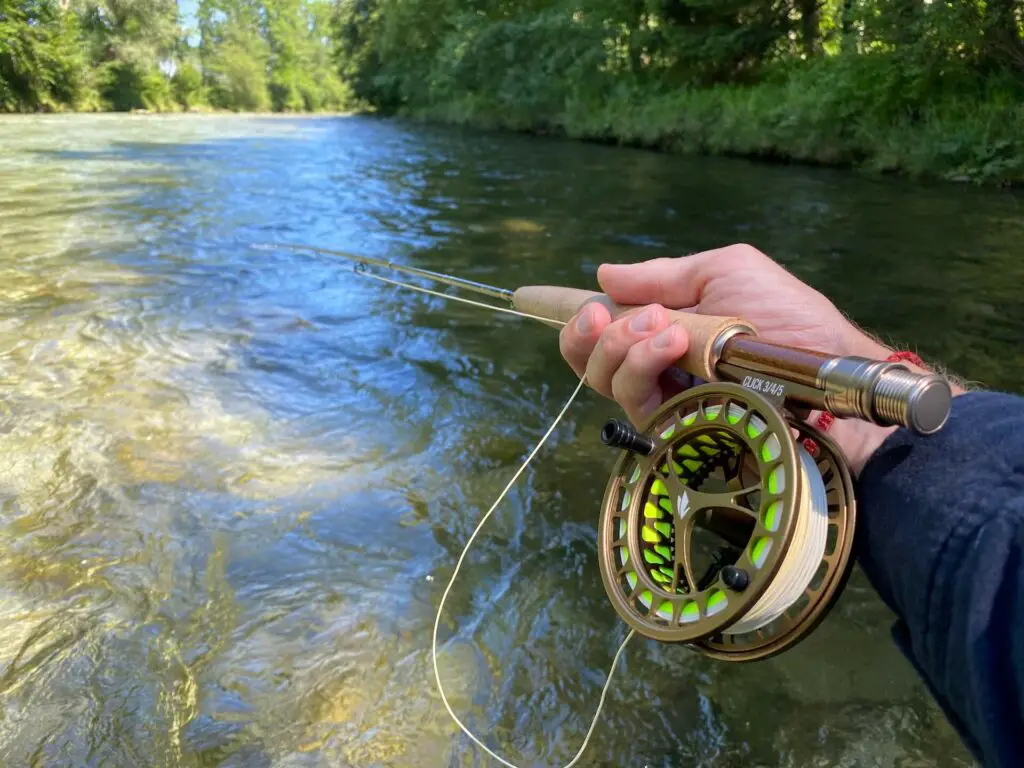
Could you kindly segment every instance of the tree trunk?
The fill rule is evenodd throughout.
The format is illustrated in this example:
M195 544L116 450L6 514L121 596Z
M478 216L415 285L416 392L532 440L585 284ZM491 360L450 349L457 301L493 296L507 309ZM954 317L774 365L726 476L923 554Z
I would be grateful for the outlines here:
M854 18L855 4L856 0L843 0L841 8L841 17L840 21L841 33L841 49L843 53L855 53L857 50L857 42L854 27Z
M917 27L924 8L924 0L894 0L891 9L894 29L892 42L898 45L905 45L912 44L920 39L920 32Z
M985 33L987 53L993 60L1007 63L1019 71L1024 71L1024 42L1021 37L1018 19L1018 13L1024 15L1023 3L1018 0L989 0L986 10Z
M803 50L806 58L813 58L819 51L819 11L818 0L800 0L801 23Z

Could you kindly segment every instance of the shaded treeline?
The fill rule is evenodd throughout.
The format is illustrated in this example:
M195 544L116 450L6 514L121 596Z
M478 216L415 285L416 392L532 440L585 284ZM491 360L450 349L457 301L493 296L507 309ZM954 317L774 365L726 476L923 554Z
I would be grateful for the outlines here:
M1024 180L1024 0L516 0L349 0L338 7L338 63L358 95L378 105L445 120L646 145L677 150L761 156L999 182Z
M244 110L317 110L359 105L435 119L682 150L781 158L962 179L1008 182L1024 180L1024 0L277 0L200 0L193 29L185 29L174 0L0 0L0 110L221 108Z

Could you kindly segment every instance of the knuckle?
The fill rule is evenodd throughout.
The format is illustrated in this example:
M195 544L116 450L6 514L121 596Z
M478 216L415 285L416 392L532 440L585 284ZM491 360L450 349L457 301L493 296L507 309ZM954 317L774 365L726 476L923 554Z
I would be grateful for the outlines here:
M654 295L658 297L659 302L665 302L671 294L674 286L678 280L676 271L672 269L665 269L659 271L655 277Z
M767 258L765 254L757 248L747 243L740 243L732 246L728 249L731 258L735 259L737 263L748 265L762 262Z
M631 333L629 329L630 316L618 320L609 325L601 335L599 344L608 356L621 357L627 353L632 341Z
M612 378L611 385L611 393L614 400L624 407L629 407L635 404L637 399L636 392L636 388L629 380L627 372L623 369Z

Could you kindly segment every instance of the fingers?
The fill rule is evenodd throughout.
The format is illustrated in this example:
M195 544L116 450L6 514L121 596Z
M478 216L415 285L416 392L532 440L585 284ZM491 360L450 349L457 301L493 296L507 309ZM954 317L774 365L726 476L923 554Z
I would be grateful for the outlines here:
M611 322L610 312L602 304L592 303L584 307L576 316L560 330L560 350L563 357L574 371L578 377L582 377L586 371L589 359L603 332Z
M622 317L610 323L601 336L590 357L586 367L587 382L594 389L606 397L614 399L612 379L634 344L654 336L669 324L669 317L667 311L659 305L652 305Z
M755 267L779 269L778 265L758 250L748 245L734 245L724 248L711 250L680 258L661 258L634 264L605 264L599 268L597 277L602 289L617 303L627 305L642 305L655 303L674 308L692 307L699 304L705 287L710 280L734 270Z
M614 398L623 408L631 421L636 425L643 423L663 401L665 396L662 385L662 375L672 364L686 353L689 345L689 337L684 328L674 325L669 325L655 335L631 346L622 363L612 376L611 387Z
M649 305L613 321L604 305L594 303L588 305L560 331L560 348L563 356L579 377L586 375L588 385L606 397L616 400L635 424L640 424L663 402L663 396L675 394L679 388L671 374L673 364L686 353L690 340L684 328L671 324L669 313L661 305Z
M656 303L671 307L692 306L698 304L703 285L697 279L702 254L677 259L661 258L633 264L605 264L600 266L597 275L601 288L614 302L625 305L640 305Z

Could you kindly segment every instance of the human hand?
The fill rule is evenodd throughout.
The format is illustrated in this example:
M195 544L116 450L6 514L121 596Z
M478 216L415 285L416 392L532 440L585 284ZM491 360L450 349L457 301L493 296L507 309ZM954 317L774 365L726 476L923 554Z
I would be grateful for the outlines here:
M607 308L597 303L588 304L560 331L560 352L579 377L586 374L588 384L599 393L618 402L634 424L639 425L664 402L683 388L671 367L687 350L690 341L684 329L670 323L666 308L694 311L702 314L739 317L751 323L764 340L833 354L885 359L892 352L852 324L825 296L808 286L761 252L748 245L736 245L675 259L662 258L631 265L601 265L597 276L602 289L615 303L644 307L613 322ZM857 420L837 420L829 433L842 448L856 473L893 430Z

